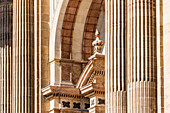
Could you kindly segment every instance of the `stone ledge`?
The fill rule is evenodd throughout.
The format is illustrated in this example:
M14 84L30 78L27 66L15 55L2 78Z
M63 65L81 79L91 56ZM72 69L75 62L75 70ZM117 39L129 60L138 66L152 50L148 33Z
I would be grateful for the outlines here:
M42 93L45 97L49 98L56 97L65 97L80 98L84 98L80 92L80 90L76 88L68 87L53 86L48 86L42 89Z
M85 110L84 111L80 110L75 110L69 109L71 110L63 109L57 109L55 108L51 110L50 109L49 113L57 113L61 112L74 113L89 113L89 111Z
M72 63L83 64L87 64L89 62L87 61L82 61L70 59L61 58L63 59L54 59L49 62L49 63L56 62L61 62Z
M80 90L82 95L85 95L85 97L91 97L93 95L104 95L105 93L105 87L103 85L99 84L96 84L92 83L94 84L90 84L83 86Z

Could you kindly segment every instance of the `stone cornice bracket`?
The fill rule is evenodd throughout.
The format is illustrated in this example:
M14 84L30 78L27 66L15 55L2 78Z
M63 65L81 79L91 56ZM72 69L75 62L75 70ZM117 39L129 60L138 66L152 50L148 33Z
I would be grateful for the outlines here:
M103 46L103 42L104 41L100 40L100 34L98 30L96 28L96 34L95 32L96 38L95 42L94 40L92 44L94 47L94 54L97 53L101 53L101 47Z

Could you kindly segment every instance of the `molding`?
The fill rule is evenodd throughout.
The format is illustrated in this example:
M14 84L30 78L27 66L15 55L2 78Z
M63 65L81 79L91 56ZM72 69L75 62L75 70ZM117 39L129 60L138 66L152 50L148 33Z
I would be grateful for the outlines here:
M95 95L103 95L104 97L105 93L105 89L104 85L100 84L95 84L94 83L86 85L81 88L80 87L81 94L85 96L85 97L89 97L89 98Z
M54 97L62 97L77 98L85 98L80 92L80 90L76 88L68 87L53 86L48 86L42 89L42 95L43 95L48 99L50 99Z
M90 112L87 110L83 110L75 109L77 110L73 109L60 109L54 108L48 111L49 113L54 111L58 112L62 112L60 111L64 112L64 111L68 113L71 112L71 113L75 111L83 111L83 113L85 112L88 113Z
M97 71L100 70L98 71L102 70L100 71L105 71L105 67L104 64L105 62L104 61L105 57L106 56L100 53L97 52L88 59L90 60L84 69L77 83L76 87L79 88L80 88L87 84L88 81L91 76L92 76L93 72L97 70Z
M66 59L63 58L59 59L54 59L48 63L56 62L60 62L61 64L61 62L68 63L72 63L83 64L87 64L89 62L87 61L82 61L70 59Z

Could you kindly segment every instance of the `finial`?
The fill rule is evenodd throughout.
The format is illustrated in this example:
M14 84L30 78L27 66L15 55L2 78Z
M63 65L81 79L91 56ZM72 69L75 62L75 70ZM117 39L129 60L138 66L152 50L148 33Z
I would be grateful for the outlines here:
M100 32L96 29L95 35L96 37L100 37Z
M97 53L101 53L101 48L103 44L103 42L104 41L100 40L100 34L98 30L96 28L96 33L95 34L96 38L95 42L94 40L92 44L94 47L94 53L99 52Z

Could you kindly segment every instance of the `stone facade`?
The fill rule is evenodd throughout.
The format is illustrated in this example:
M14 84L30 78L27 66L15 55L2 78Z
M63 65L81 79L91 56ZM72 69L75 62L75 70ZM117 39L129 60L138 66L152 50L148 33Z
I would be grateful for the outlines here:
M170 64L169 54L170 44L169 32L170 26L170 15L169 11L170 1L166 0L0 0L0 113L168 113L170 110L169 102L170 98L169 86Z

